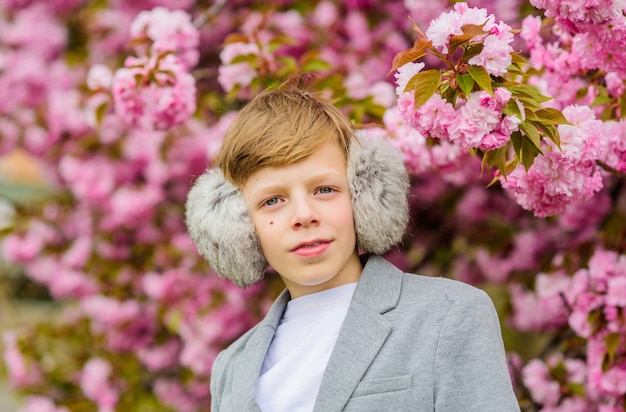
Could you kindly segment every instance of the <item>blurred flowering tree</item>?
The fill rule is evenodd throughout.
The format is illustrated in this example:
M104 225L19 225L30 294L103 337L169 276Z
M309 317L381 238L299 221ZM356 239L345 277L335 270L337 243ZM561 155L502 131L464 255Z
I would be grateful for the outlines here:
M212 275L185 234L183 204L191 181L211 163L225 129L239 108L259 90L292 78L311 77L310 86L331 98L350 116L366 138L388 138L402 153L413 177L412 220L403 246L387 256L402 268L425 274L451 276L487 289L498 303L520 405L524 411L625 411L626 401L626 161L625 84L626 17L619 1L475 1L453 4L447 1L299 0L264 1L122 0L0 0L0 152L26 151L44 170L52 195L38 202L15 202L16 214L2 241L3 256L46 290L66 311L62 320L9 331L3 337L5 369L14 388L26 396L23 411L144 410L207 411L210 370L215 354L258 320L278 290L273 280L243 291Z

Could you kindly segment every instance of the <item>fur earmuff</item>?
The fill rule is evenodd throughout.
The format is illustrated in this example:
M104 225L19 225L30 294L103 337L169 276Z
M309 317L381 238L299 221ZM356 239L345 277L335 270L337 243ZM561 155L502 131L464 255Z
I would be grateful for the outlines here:
M267 264L254 229L244 197L238 188L226 180L219 168L208 170L196 180L188 195L186 205L186 223L188 231L199 252L210 264L213 270L221 277L226 278L241 287L249 286L261 280L267 268ZM387 142L381 139L365 139L351 143L347 171L351 193L357 243L358 248L365 252L383 254L401 241L408 221L408 202L409 180L402 156Z
M353 211L358 248L366 252L377 254L384 254L401 241L407 225L409 216L408 197L410 184L408 174L401 154L384 139L371 138L352 143L350 147L347 172L352 198Z
M186 205L186 223L188 231L199 252L210 264L212 268L220 277L227 278L240 287L251 285L261 280L267 267L267 262L261 250L260 244L256 235L243 194L236 186L227 181L219 168L214 168L208 170L196 180L188 195Z

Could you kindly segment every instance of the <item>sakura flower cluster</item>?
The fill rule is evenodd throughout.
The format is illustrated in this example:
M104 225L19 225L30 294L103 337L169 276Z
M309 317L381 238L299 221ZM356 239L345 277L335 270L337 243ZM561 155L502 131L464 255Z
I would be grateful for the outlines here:
M131 39L136 42L137 57L129 56L124 63L124 67L117 70L112 78L112 93L115 112L128 126L145 130L165 130L183 123L191 117L196 109L196 93L195 80L189 70L195 66L198 60L198 44L199 34L190 22L188 15L181 11L170 12L163 8L156 8L150 12L141 12L131 26Z
M623 62L626 57L626 17L623 11L624 5L622 1L616 0L601 0L592 2L581 0L570 1L566 0L549 1L543 0L533 0L529 2L536 7L545 10L545 16L553 18L563 31L572 33L571 43L573 50L578 50L579 64L585 69L599 69L606 72L615 72L622 78L626 77L626 73Z
M416 109L413 92L403 92L409 79L421 70L423 63L408 63L399 68L396 74L398 99L398 106L401 115L405 122L416 129L424 136L435 138L455 144L465 149L476 148L487 151L502 147L507 144L512 133L517 131L522 119L514 115L505 115L502 108L508 103L512 96L510 91L503 87L499 87L494 90L493 96L484 91L476 91L471 93L467 99L458 98L455 106L448 102L440 95L435 93L422 105Z
M522 368L522 377L525 385L530 391L533 400L548 410L567 411L576 404L585 406L582 410L614 410L620 403L626 393L626 342L624 338L626 330L623 314L626 307L626 255L598 248L589 260L588 267L578 269L571 277L561 270L551 274L540 274L535 281L535 293L522 291L517 285L512 285L514 316L511 320L522 330L558 330L568 326L586 343L586 359L564 358L562 353L554 354L545 361L537 359L531 361ZM571 391L573 384L582 386L580 390Z
M592 110L585 106L571 106L564 109L563 113L571 125L559 125L558 129L561 136L560 147L558 147L550 140L545 141L543 155L538 156L527 172L522 164L505 177L500 178L501 183L524 209L532 211L536 216L544 217L562 213L568 205L576 201L588 199L603 187L603 181L601 171L596 162L605 151L604 124L595 117Z
M485 8L471 8L464 2L455 3L453 10L442 14L430 23L425 35L432 41L434 47L442 53L447 54L449 50L449 42L452 36L463 35L462 27L466 25L479 25L486 34L478 37L474 40L482 43L482 51L468 60L468 64L484 67L490 75L499 76L505 74L512 60L511 54L514 50L510 44L513 40L513 34L509 25L501 21L496 23L494 14L488 14Z

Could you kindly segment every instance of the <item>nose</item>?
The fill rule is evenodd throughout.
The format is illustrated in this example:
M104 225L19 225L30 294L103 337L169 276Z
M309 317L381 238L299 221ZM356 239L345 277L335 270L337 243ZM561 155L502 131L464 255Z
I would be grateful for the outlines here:
M292 227L295 229L319 224L319 215L313 204L313 200L306 197L294 198L292 202L293 209L292 222Z

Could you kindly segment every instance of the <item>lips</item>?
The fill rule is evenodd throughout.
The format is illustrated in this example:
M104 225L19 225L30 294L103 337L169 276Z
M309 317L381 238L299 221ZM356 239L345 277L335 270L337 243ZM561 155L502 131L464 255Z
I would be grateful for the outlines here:
M321 240L316 240L305 242L303 242L294 247L291 251L295 251L302 248L307 249L309 249L317 247L321 245L322 244L328 243L331 241L319 239Z
M320 255L325 252L329 245L330 245L331 241L324 239L319 239L317 240L309 241L301 243L294 247L291 252L304 257L312 257Z

